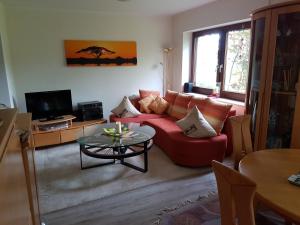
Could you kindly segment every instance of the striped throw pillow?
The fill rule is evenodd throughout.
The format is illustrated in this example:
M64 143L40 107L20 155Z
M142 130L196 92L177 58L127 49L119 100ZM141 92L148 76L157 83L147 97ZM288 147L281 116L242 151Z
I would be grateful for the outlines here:
M169 104L167 111L167 115L168 113L170 116L172 109L172 107L178 94L179 93L174 91L168 90L167 91L164 98Z
M232 105L225 104L211 100L212 99L208 98L206 100L205 106L201 111L204 117L215 130L219 136L223 128L225 122L231 109Z
M179 93L176 98L171 110L170 116L175 117L173 118L181 119L186 116L188 107L188 105L192 97L192 96Z
M208 98L204 97L199 97L193 96L188 106L188 111L190 112L194 106L197 106L198 110L203 111L203 110L205 107L207 101L205 100Z

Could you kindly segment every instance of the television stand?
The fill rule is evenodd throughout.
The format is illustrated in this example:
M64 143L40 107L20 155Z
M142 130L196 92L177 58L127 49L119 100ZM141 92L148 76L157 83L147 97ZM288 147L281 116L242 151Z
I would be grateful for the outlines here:
M70 127L72 126L72 120L76 118L75 116L69 115L64 115L66 116L61 116L56 119L52 120L34 120L32 121L33 127L35 131L52 131L69 128Z
M78 122L72 122L76 117L72 115L66 115L62 117L64 118L46 121L33 120L32 123L33 127L33 131L32 131L34 143L34 147L42 147L51 145L55 145L69 142L77 140L81 136L90 134L97 128L99 124L108 122L104 119L100 119L88 121Z
M52 121L53 120L62 119L65 117L63 116L56 116L58 117L44 118L39 119L39 122Z

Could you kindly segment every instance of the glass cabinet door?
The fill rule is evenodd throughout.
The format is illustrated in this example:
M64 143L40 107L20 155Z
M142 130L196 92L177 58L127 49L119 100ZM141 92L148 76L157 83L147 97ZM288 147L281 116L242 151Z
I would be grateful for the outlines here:
M250 91L248 94L247 105L247 113L252 115L251 133L253 138L257 139L259 128L258 129L259 123L259 119L258 115L261 107L259 104L259 100L261 99L260 94L261 81L264 81L261 76L263 74L262 70L263 56L264 41L265 31L265 26L266 18L262 17L253 21L252 28L253 26L252 33L252 50L251 54L252 60L251 58L250 73L250 79L248 87ZM258 141L253 140L254 143Z
M296 84L298 80L300 68L300 12L293 13L278 14L278 20L276 38L276 46L275 51L270 100L266 145L267 148L289 148L290 146L292 133L294 114L296 102Z

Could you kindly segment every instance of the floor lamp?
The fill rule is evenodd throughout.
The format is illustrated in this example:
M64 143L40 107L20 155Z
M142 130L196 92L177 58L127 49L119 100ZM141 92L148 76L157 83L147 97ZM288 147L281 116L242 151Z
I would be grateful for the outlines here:
M170 54L172 50L172 48L164 48L163 51L163 65L162 63L163 69L163 93L165 93L169 88L170 90L171 76L170 72L171 64L171 59Z

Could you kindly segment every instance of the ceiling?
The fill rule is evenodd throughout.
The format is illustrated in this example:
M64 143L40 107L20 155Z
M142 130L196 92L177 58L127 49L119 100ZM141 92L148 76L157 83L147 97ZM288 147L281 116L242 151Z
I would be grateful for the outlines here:
M61 9L66 10L78 10L93 11L109 13L126 14L149 15L173 15L217 0L0 0L2 2L6 5L11 6L15 6L35 8Z

